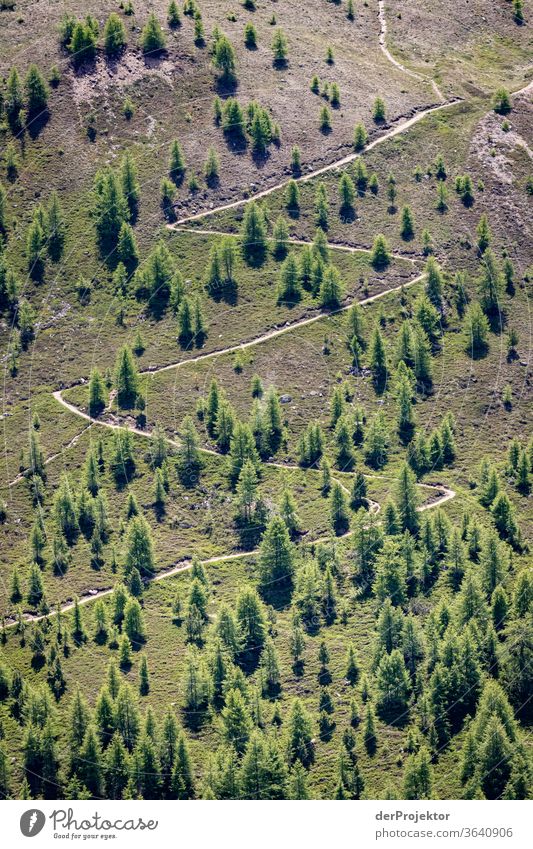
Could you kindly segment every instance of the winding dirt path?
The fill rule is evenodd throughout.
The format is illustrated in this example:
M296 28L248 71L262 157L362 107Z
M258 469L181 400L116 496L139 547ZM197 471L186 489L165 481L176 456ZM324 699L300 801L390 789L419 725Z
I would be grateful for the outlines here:
M198 236L206 236L229 237L239 238L239 234L220 230L180 226L176 223L166 225L168 229L174 232L194 234ZM359 253L368 254L372 254L372 249L365 246L358 246L345 243L327 241L327 245L330 250L350 253L354 254ZM390 256L394 259L414 263L423 259L422 255L418 255L396 252L391 252ZM302 239L290 238L286 240L289 245L306 246L312 247L313 242L308 240ZM266 237L266 241L271 242L275 241L274 237Z
M438 99L444 104L446 99L436 82L432 78L416 72L406 67L392 55L387 46L387 26L385 4L385 0L378 0L378 14L380 27L379 40L379 46L386 58L397 68L404 73L417 80L423 82L430 84Z
M428 115L450 106L455 103L460 102L461 98L452 98L438 105L424 109L392 127L388 131L371 142L361 151L351 153L326 165L298 177L290 177L277 183L250 196L226 203L214 208L205 210L185 217L167 226L171 229L179 229L188 223L200 220L221 212L238 208L246 205L252 201L260 200L269 195L286 187L289 181L293 179L299 183L305 183L323 174L343 167L383 143L404 132L416 124Z
M417 508L418 512L438 507L455 497L456 491L441 484L419 484L426 488L441 493L435 500L426 505L422 505ZM192 560L183 560L167 569L155 574L152 578L146 581L146 585L164 580L192 569ZM204 566L245 558L255 557L260 553L258 548L253 550L217 556L200 561ZM107 596L113 592L113 587L107 587L81 596L78 600L79 605L83 605ZM45 619L45 615L35 615L27 614L23 617L25 623L33 623ZM60 613L66 613L74 608L74 601L69 601L60 607ZM330 540L331 536L326 536L308 542L313 545ZM376 502L370 501L370 512L377 513L380 507ZM349 539L355 531L350 530L336 539L341 540ZM5 628L11 628L17 625L17 620L6 621ZM57 615L57 609L47 614L49 618ZM376 505L378 509L374 509Z

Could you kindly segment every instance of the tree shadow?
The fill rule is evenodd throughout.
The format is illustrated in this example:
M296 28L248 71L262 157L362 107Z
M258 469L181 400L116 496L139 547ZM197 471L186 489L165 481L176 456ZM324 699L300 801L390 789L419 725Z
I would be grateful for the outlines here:
M146 68L152 70L157 70L162 62L168 55L168 51L164 48L158 48L143 54L143 61Z
M215 89L217 94L222 98L230 97L234 95L238 87L238 78L231 76L220 76L215 82Z
M387 724L397 728L403 728L409 724L409 715L404 705L399 706L397 705L393 705L389 706L381 706L378 712L381 719Z
M266 246L243 246L242 251L244 259L249 266L253 268L260 268L264 263L267 256L267 251Z
M280 581L274 584L270 584L262 589L262 595L266 603L275 609L279 611L290 607L292 595L292 583L286 579L282 582Z
M268 162L270 158L270 152L268 148L263 149L265 150L258 149L253 149L251 154L253 162L258 169L264 168Z
M49 110L46 109L35 115L28 116L29 120L26 124L26 129L31 139L35 140L39 135L49 121L50 115Z
M210 295L217 304L223 302L231 306L236 306L238 303L238 285L233 281L227 281L214 289L209 291Z
M343 204L340 208L339 214L342 222L346 224L355 222L356 217L356 213L354 207L350 204Z

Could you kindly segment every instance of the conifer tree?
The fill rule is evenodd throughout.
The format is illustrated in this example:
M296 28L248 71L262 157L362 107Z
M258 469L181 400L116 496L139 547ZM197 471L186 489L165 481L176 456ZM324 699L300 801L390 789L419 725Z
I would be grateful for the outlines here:
M246 587L238 594L236 605L236 612L238 627L238 634L231 635L231 643L235 644L236 639L241 647L247 651L257 652L261 650L266 638L266 620L263 606L256 591L251 587ZM220 630L221 621L219 619L219 635L223 636ZM225 631L229 633L227 627Z
M384 341L378 326L376 325L371 339L369 355L374 385L379 392L384 388L387 377L387 359Z
M272 49L274 64L281 67L286 64L288 53L288 45L286 36L284 32L281 28L277 28L274 33L272 44Z
M111 13L106 22L104 29L104 43L106 54L112 57L118 56L123 50L127 43L126 35L123 23L116 13Z
M96 368L92 369L89 385L89 396L88 409L90 417L95 417L99 415L106 406L106 395L105 386L100 371Z
M406 242L414 238L414 221L412 212L409 206L404 206L402 210L401 217L400 237Z
M234 482L237 480L244 464L247 460L251 461L257 471L259 467L259 459L253 435L249 425L240 422L236 422L233 429L230 444L230 476Z
M334 266L331 265L326 267L320 287L319 296L320 306L327 308L334 308L339 306L342 300L343 294L343 287L339 272Z
M24 82L25 95L27 112L30 119L39 115L47 110L48 88L44 79L36 64L31 64L26 75Z
M299 761L303 767L309 767L314 760L314 748L312 740L312 725L311 718L300 700L297 698L293 700L287 722L286 734L287 736L287 756L290 766Z
M23 89L19 74L16 67L12 67L8 76L4 101L4 107L11 129L16 129L20 123L20 114L23 107Z
M122 224L129 219L129 210L118 175L110 169L97 172L94 183L94 193L95 197L94 210L94 218L97 235L103 251L116 247Z
M417 511L418 497L416 486L416 478L406 462L401 467L396 484L395 500L399 518L401 530L406 530L412 533L416 533L419 527L419 523Z
M126 541L126 555L125 559L126 569L128 573L135 568L144 577L152 577L155 566L155 562L152 537L149 525L143 516L135 516L129 524Z
M424 745L417 753L410 755L407 761L404 774L404 795L406 799L432 799L433 777L433 771L429 751Z
M469 307L465 316L464 323L464 345L466 352L475 358L486 352L488 345L489 327L489 323L479 303L474 301Z
M177 738L175 764L172 774L171 791L172 798L183 799L192 799L195 795L195 786L193 769L187 742L185 735L181 731Z
M63 473L60 480L60 484L54 499L54 514L57 525L69 545L75 541L80 530L78 521L77 510L67 474Z
M156 54L161 52L165 47L165 38L160 24L154 13L151 12L143 29L141 35L141 46L145 54Z
M246 261L250 263L261 260L266 250L266 226L263 212L259 206L252 200L245 209L241 231L241 240L243 255Z
M300 278L298 266L294 253L289 253L281 267L279 281L277 289L277 299L278 303L293 303L300 299L301 293Z
M481 262L481 276L479 280L479 294L481 306L486 313L494 313L499 309L503 290L503 284L501 272L497 264L494 254L490 248L487 248L483 254Z
M221 35L217 40L215 44L213 60L214 65L219 73L221 81L225 83L229 82L235 79L236 75L236 58L234 49L230 41L225 35Z
M337 481L333 481L331 489L330 502L330 509L331 523L334 530L337 535L341 535L347 531L349 526L349 510L346 495L342 487Z
M183 179L186 167L182 150L179 141L175 139L171 145L170 151L169 176L176 185L179 185Z
M287 526L281 516L274 516L270 521L265 532L260 548L259 559L261 585L265 589L276 589L281 585L291 582L294 568L294 552Z
M60 258L63 249L65 237L65 223L63 213L57 192L53 191L50 197L50 201L47 209L48 229L48 251L51 258L56 261ZM1 228L1 214L0 216L0 230ZM0 203L0 212L1 210L1 201Z
M377 747L377 742L375 722L375 714L371 703L369 702L366 709L364 727L364 743L367 753L372 756L375 752Z

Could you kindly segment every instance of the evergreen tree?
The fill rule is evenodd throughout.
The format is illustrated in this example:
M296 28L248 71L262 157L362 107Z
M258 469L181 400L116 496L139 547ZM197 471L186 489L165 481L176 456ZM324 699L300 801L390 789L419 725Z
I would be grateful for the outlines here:
M226 36L222 35L217 40L215 44L213 60L215 67L219 73L221 81L228 83L236 77L236 60L234 48L229 40Z
M320 286L319 299L321 307L334 308L340 305L343 295L343 287L339 272L334 266L327 266Z
M466 351L474 358L484 353L488 346L489 323L478 302L474 302L468 309L464 321L464 346Z
M479 254L482 255L489 246L491 239L491 235L486 214L482 214L482 215L477 226L477 231L478 241L477 245Z
M139 257L135 236L131 225L124 221L121 225L119 232L116 252L118 260L122 263L128 272L131 272L137 265Z
M18 128L20 123L20 114L23 107L23 102L24 98L22 85L18 71L16 67L12 67L8 76L4 100L4 107L11 129L14 130Z
M373 418L367 430L364 442L364 451L366 462L372 467L377 469L383 467L387 461L388 455L388 447L389 439L384 417L380 410Z
M25 95L27 112L30 119L38 116L47 110L48 93L48 88L44 79L36 64L31 64L26 75L24 82Z
M383 99L379 96L374 100L373 111L373 115L374 121L379 122L385 121L385 104Z
M234 481L238 479L244 464L247 460L251 461L257 472L259 465L259 459L253 435L249 425L240 422L236 422L233 429L230 444L230 476Z
M134 569L138 569L141 576L150 578L153 574L155 566L155 562L152 537L149 525L144 517L140 516L135 516L129 524L126 541L126 555L125 559L126 569L128 573Z
M364 728L364 743L367 753L372 756L375 752L377 747L377 741L375 723L375 714L371 703L369 703L366 710Z
M128 683L122 683L119 688L115 701L115 718L116 728L128 752L132 752L134 748L140 732L140 720L137 702L131 687Z
M353 466L355 459L354 449L351 428L351 423L346 415L342 415L338 420L335 429L335 437L336 459L337 465L342 471L350 470Z
M171 145L170 151L169 174L172 181L177 185L178 185L182 182L186 168L184 157L179 141L175 139Z
M187 742L185 735L181 731L177 738L175 764L172 774L171 793L173 798L182 799L192 799L195 795L195 784L192 763Z
M330 499L330 509L331 523L334 530L337 535L342 535L348 530L349 524L349 510L346 495L340 484L335 480L332 485Z
M201 462L199 448L199 440L193 420L190 416L186 416L182 422L181 431L181 444L180 444L177 468L182 481L192 486L197 481L199 472L201 468Z
M60 484L54 499L54 514L57 525L69 545L75 542L80 530L78 522L77 511L69 481L67 475L63 473L60 480Z
M380 391L384 388L387 377L387 359L384 341L378 326L376 324L371 341L369 355L374 384L376 388Z
M240 146L245 142L245 124L244 115L241 107L235 98L231 97L225 100L222 116L222 123L224 134Z
M110 169L97 172L94 183L94 194L95 198L94 209L94 218L97 235L103 252L116 247L122 224L129 219L129 210L118 175Z
M123 624L124 630L130 641L134 645L144 641L146 637L146 632L142 610L138 601L136 598L130 598L127 603L124 612L124 620Z
M104 756L104 769L106 793L106 797L113 799L118 799L122 798L129 778L129 758L127 750L119 734L115 733L113 736Z
M290 253L285 259L280 271L280 276L277 291L277 299L278 303L293 303L300 299L301 294L300 277L297 261L294 254Z
M406 462L401 468L396 485L395 499L399 517L401 529L416 533L419 527L419 523L417 511L418 497L416 486L416 478Z
M256 652L261 650L266 638L266 620L263 606L256 591L249 587L244 589L238 594L236 605L236 611L239 633L239 642L244 650ZM220 619L219 621L219 635L220 633ZM233 636L232 641L237 638Z
M272 48L274 64L281 67L286 64L288 53L288 45L286 36L284 32L281 28L275 30L272 42Z
M129 209L130 217L134 219L136 217L140 194L140 187L134 162L128 150L122 159L121 168L121 178L122 192ZM122 227L119 233L119 245L120 242Z
M104 30L104 45L107 56L117 57L123 50L127 43L126 35L123 23L116 13L111 13L106 22Z
M367 494L366 481L364 475L361 471L357 470L354 475L351 495L350 506L356 511L367 506Z
M404 206L401 215L401 222L400 235L403 240L406 241L413 239L414 235L414 221L412 212L409 206Z
M440 311L442 310L443 279L441 270L434 257L430 256L426 264L425 271L426 275L425 290L428 298L433 305Z
M381 659L377 672L378 704L381 711L388 715L400 716L406 710L410 684L403 657L399 649L394 649L390 655L385 653Z
M486 313L494 313L499 309L503 290L503 283L501 273L497 265L495 257L491 249L487 248L483 254L481 261L481 275L478 288L481 306Z
M47 211L48 225L48 251L51 258L56 261L60 258L63 248L65 236L65 223L63 213L57 192L53 191L51 195ZM1 215L0 217L0 230L1 228Z
M241 240L243 255L246 261L250 263L256 261L260 261L263 257L266 251L266 226L263 212L259 206L252 200L245 209L241 231Z
M351 685L355 685L358 681L360 676L360 665L354 645L351 642L348 647L346 659L346 668L345 677Z
M478 753L478 769L483 793L487 799L499 799L503 794L511 773L511 767L512 747L501 722L496 716L492 716L489 720L481 742L481 747Z
M292 703L290 712L287 721L286 733L287 737L287 758L291 766L299 760L304 768L310 766L314 760L314 748L312 740L312 725L311 718L300 700L301 699L295 698Z
M404 776L404 795L406 799L432 799L433 777L433 771L429 751L424 745L417 753L410 755L406 764Z
M291 582L294 568L294 556L293 545L290 540L289 531L285 522L281 516L275 516L270 521L265 532L260 548L259 559L261 585L265 589L270 588L274 585L286 584Z
M107 401L105 387L100 371L96 368L92 369L89 385L89 393L88 412L91 417L96 417L102 412L106 405Z

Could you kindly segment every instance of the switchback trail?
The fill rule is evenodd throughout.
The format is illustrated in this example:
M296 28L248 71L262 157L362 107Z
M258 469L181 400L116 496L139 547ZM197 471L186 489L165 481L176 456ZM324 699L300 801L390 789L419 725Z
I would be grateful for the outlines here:
M177 224L166 224L169 230L180 233L187 233L202 236L232 237L239 238L239 234L215 229L200 229L192 227L179 226ZM346 243L327 241L327 249L356 254L357 253L372 254L372 249L365 246L350 245ZM414 263L423 259L422 255L416 255L391 251L390 255L393 259L406 261ZM290 238L286 240L289 245L308 246L312 247L313 242L305 239ZM266 241L271 242L275 241L274 237L266 237Z
M269 195L286 187L290 179L300 183L305 183L327 172L341 168L383 143L407 130L428 115L448 107L455 103L460 102L461 98L453 98L435 106L429 107L413 115L390 129L385 133L368 144L360 151L350 153L326 165L300 176L285 179L246 198L242 198L228 203L187 216L167 226L171 229L178 229L184 225L193 221L197 221L227 210L235 209L246 205L252 201L257 201Z
M321 313L316 316L303 320L240 344L204 354L189 360L183 360L146 373L154 374L183 366L206 359L213 358L264 342L277 336L326 317L332 313ZM62 390L58 390L53 393L54 399L70 412L89 423L85 429L93 425L109 428L113 430L128 430L144 438L151 438L151 432L116 422L105 421L94 418L62 397ZM417 507L420 512L438 507L456 496L455 491L441 484L425 484L421 486L438 493L437 498L428 504ZM189 560L183 560L171 567L156 574L149 582L156 582L175 575L190 568L192 564ZM209 565L241 558L257 556L258 548L250 551L221 555L201 561L205 565ZM112 593L112 586L91 592L81 597L79 603L84 604ZM359 301L360 304L368 304L394 291L400 290L402 285ZM290 471L301 468L295 465L274 462L265 464ZM370 512L375 514L379 512L381 505L368 499ZM402 287L411 286L423 279L424 275L420 274ZM201 452L220 457L222 455L211 449L201 448ZM60 608L61 612L66 612L73 608L73 602L68 602ZM24 621L38 621L45 617L27 615ZM179 448L180 444L176 439L167 438L168 443L173 446ZM349 303L334 312L338 313L349 309ZM349 538L354 532L349 531L339 539ZM48 458L48 462L59 455L55 454ZM74 444L81 434L69 443ZM325 538L311 541L316 544ZM12 621L8 626L13 627L17 623ZM346 487L339 481L346 492Z

